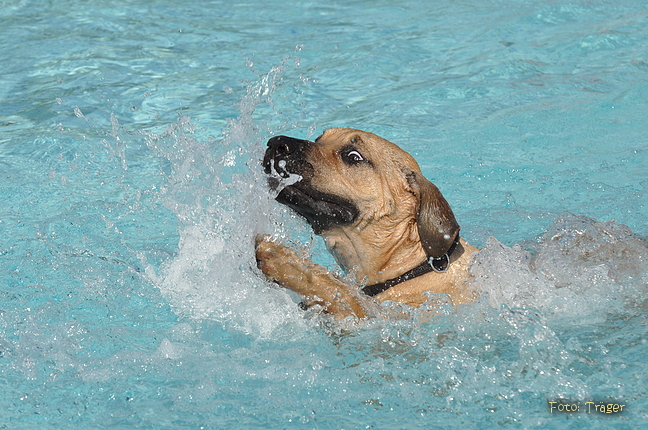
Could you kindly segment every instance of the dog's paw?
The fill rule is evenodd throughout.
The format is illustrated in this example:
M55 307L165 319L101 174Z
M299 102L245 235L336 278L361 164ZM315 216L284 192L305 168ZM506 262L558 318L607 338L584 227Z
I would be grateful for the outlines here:
M316 304L322 307L323 311L334 314L339 320L350 316L358 318L365 318L368 314L355 294L356 288L348 286L333 276L327 269L312 262L304 252L300 253L283 245L268 235L260 235L255 238L256 259L258 267L268 279L301 295L307 304Z
M281 281L285 276L287 271L291 269L294 270L294 265L301 262L300 259L295 251L281 244L268 235L260 235L255 238L255 244L257 267L270 279L276 281Z
M255 242L255 249L257 257L257 263L260 259L259 253L268 250L268 243L274 242L274 239L270 235L264 234L259 234L255 236L254 244Z

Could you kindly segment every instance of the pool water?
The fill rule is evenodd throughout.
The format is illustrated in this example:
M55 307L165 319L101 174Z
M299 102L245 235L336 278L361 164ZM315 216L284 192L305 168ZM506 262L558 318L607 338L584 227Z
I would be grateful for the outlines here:
M648 195L648 1L359 1L299 2L149 1L15 1L0 2L0 375L0 429L60 428L241 429L274 428L352 429L473 428L639 428L648 421L647 383ZM272 200L260 164L267 138L280 133L308 139L333 126L359 127L394 141L417 158L426 177L437 184L451 204L467 241L483 249L470 267L482 298L469 306L416 310L385 303L384 313L399 318L369 320L352 329L297 307L298 298L264 280L254 266L253 237L267 232L310 252L316 261L335 269L333 261L305 223ZM596 411L599 404L624 405L623 411L609 414Z

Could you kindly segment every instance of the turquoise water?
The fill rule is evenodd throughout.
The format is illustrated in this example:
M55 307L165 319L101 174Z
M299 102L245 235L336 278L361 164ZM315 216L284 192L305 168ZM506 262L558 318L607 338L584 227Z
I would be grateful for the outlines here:
M291 428L337 429L384 428L639 428L648 421L647 381L648 189L648 50L648 1L443 1L265 2L73 1L39 2L25 0L0 2L0 349L0 428L148 428L152 429ZM387 305L385 311L410 315L395 321L373 320L348 333L323 317L298 310L295 297L266 283L254 268L253 235L269 232L308 249L321 264L334 264L305 224L270 199L259 163L268 137L279 133L307 139L332 126L356 127L377 133L410 151L451 203L467 241L482 248L471 269L483 298L477 303L457 310L442 308L431 322L415 311ZM624 411L613 415L586 411L587 402L625 404ZM581 410L571 413L551 411L548 401L578 404Z

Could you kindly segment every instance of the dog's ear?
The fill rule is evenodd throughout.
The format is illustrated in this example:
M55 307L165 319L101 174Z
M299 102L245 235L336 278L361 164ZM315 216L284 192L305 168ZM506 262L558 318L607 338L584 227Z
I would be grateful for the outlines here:
M407 181L413 193L418 197L417 218L418 231L420 239L428 257L439 258L443 256L449 249L459 233L460 228L449 205L437 187L426 179L419 173L408 171L406 173Z

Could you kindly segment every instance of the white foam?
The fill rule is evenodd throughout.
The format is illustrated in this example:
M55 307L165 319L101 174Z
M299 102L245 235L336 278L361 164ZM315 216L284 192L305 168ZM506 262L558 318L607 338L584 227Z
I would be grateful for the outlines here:
M158 348L153 355L162 359L177 360L181 358L184 354L183 348L180 346L171 342L169 339L164 338Z

